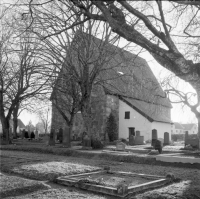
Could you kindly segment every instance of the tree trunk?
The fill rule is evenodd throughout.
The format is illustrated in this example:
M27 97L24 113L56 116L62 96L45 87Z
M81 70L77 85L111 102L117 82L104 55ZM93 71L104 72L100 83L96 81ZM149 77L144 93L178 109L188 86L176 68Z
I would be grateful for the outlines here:
M47 122L44 123L45 135L47 134Z
M4 144L10 144L11 143L9 129L10 131L9 119L7 118L2 118L4 119L1 118L2 127L3 133L3 140Z
M19 106L17 105L13 111L13 134L14 138L17 138L17 134L18 120L18 114Z
M72 122L69 126L69 147L71 147L71 138L72 132L73 124Z
M87 135L90 137L92 137L93 132L92 131L92 119L90 113L87 112L87 110L83 110L82 112L82 116L84 124L84 126L86 130Z
M0 118L2 126L3 134L3 139L5 143L5 144L9 144L12 143L10 137L10 125L9 123L11 116L13 108L14 107L13 104L11 106L8 112L7 117L5 115L4 105L2 104L4 104L3 101L3 93L1 89L0 91Z
M197 134L199 141L199 151L200 149L200 116L196 119L198 119L198 130Z
M98 132L92 130L93 124L93 117L90 109L92 108L86 109L83 108L81 112L82 112L83 122L84 120L84 126L86 130L87 135L92 139L96 139L95 138L99 139L99 136Z

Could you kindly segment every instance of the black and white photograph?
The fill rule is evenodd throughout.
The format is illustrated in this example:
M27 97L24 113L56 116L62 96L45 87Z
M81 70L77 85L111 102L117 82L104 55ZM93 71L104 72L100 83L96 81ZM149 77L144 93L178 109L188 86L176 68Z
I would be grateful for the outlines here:
M0 0L0 199L115 199L119 198L130 199L200 199L200 0L175 1L171 0L28 0Z

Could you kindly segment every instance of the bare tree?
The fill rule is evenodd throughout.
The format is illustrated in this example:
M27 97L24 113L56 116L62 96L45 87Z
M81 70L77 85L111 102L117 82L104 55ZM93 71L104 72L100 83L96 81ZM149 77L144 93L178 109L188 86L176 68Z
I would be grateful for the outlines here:
M42 124L44 129L45 135L46 135L50 127L51 121L51 117L50 113L51 115L50 107L43 107L43 108L38 110L37 113L38 116L40 121L41 121Z
M83 118L86 130L91 137L92 134L91 129L92 122L91 109L91 95L94 85L102 84L109 80L110 76L106 79L99 76L99 75L103 70L106 74L106 70L111 70L121 64L113 57L117 54L116 49L117 47L112 46L112 52L110 48L110 43L117 43L119 36L111 34L111 31L107 25L101 22L89 21L85 24L80 24L68 31L64 31L60 34L57 34L57 30L62 30L63 26L67 28L76 21L81 21L76 15L72 15L73 10L69 13L64 11L63 6L67 9L70 8L68 4L63 5L57 2L52 2L48 5L45 3L43 9L37 6L33 8L34 10L34 18L33 25L35 22L38 29L43 29L41 33L35 32L35 33L49 49L47 53L53 58L52 60L56 66L59 72L57 81L55 83L52 98L53 105L56 106L59 112L63 117L69 127L71 132L72 127L75 114L79 111L81 111ZM110 67L107 64L113 59L114 64ZM54 13L57 13L59 17L54 18ZM62 21L69 18L68 22ZM100 40L94 37L100 37ZM118 74L115 78L119 78ZM47 36L51 34L51 37Z
M180 85L185 86L187 85L185 84L182 85L180 82L180 79L173 74L171 74L162 80L161 83L162 86L165 90L166 94L167 94L170 101L175 104L182 104L182 108L185 106L189 107L190 109L194 114L196 118L199 118L200 116L200 110L198 106L197 98L197 94L189 89L188 90L186 86L185 89L181 89Z
M74 121L75 116L79 110L80 108L80 90L78 85L73 76L65 72L63 71L65 71L64 66L60 72L57 78L56 82L54 86L53 91L51 96L52 106L56 108L60 115L62 116L66 123L69 128L69 138L71 138L72 129ZM55 114L55 113L56 112L52 113ZM54 126L51 127L54 128Z
M197 104L190 106L192 111L193 111L197 117L199 125L198 135L200 139L200 117L198 108L200 104L200 83L199 42L200 35L199 34L199 11L200 3L197 1L175 1L171 3L161 1L140 3L140 5L136 2L120 1L122 0L114 1L90 1L89 5L83 2L74 0L73 2L75 6L79 8L79 11L89 19L105 21L109 24L113 31L129 41L135 43L150 52L156 61L182 79L191 84L197 93ZM98 14L91 14L89 7L93 6L98 9ZM185 22L181 24L181 20ZM189 104L185 101L188 106Z
M10 30L10 34L3 32L2 37L3 45L1 45L1 67L0 80L1 84L0 91L0 117L3 128L3 133L4 139L9 138L9 121L11 118L12 113L14 113L15 119L18 114L18 111L21 103L25 100L29 99L34 96L48 93L48 77L44 76L42 72L45 72L44 66L45 64L43 59L41 58L40 53L41 47L37 41L37 40L32 37L31 33L25 32L22 34L18 35L15 29L9 25L14 25L14 20L12 24L6 22L3 27ZM12 22L12 16L8 19ZM46 71L47 74L50 71Z
M106 22L111 28L113 32L124 38L128 41L132 42L145 49L152 55L157 62L183 80L189 83L196 91L196 104L192 105L191 109L197 117L199 126L198 133L200 139L200 121L199 114L200 96L200 69L199 57L200 51L199 40L200 36L199 17L200 16L199 9L200 5L199 1L173 1L169 2L155 1L146 2L118 0L108 1L99 1L93 0L87 1L71 0L73 1L61 0L59 3L60 7L66 6L72 15L79 17L79 20L74 20L72 24L68 24L70 18L62 20L69 25L53 33L49 32L46 37L53 35L59 34L73 27L90 20L94 20ZM28 6L33 14L33 10L34 2L32 0ZM49 1L44 3L49 4ZM32 19L34 22L34 15Z

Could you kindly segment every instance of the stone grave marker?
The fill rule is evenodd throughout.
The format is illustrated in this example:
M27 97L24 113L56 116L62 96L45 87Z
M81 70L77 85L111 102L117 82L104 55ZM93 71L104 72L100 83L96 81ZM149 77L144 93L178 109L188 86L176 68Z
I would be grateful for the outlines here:
M83 144L82 149L92 150L90 149L92 149L91 144L91 139L90 138L86 133L83 139Z
M82 142L82 146L84 141L84 137L85 137L87 133L84 131L82 134L81 138Z
M51 129L50 135L49 138L49 143L47 143L51 146L55 146L55 129Z
M135 145L135 136L131 135L129 137L129 145L131 146Z
M162 143L160 140L156 140L155 143L154 147L156 151L157 149L160 154L162 153L162 146L163 148Z
M68 147L70 147L70 140L69 127L65 127L64 130L63 134L63 138L62 142L63 146Z
M58 134L57 140L58 138L60 144L61 143L63 142L63 130L64 129L60 128L58 133L57 136Z
M155 147L155 143L158 138L157 135L157 131L158 130L154 129L152 131L152 140L151 144L154 148Z
M140 131L136 131L136 136L140 136Z
M162 145L166 146L164 145L169 145L169 134L170 133L166 132L164 134L164 144Z
M39 139L39 134L37 129L35 132L35 139Z
M127 146L122 142L118 142L116 145L116 150L120 151L124 151L125 150L125 146Z
M25 137L25 129L22 130L21 138L24 139Z
M47 134L45 135L43 136L45 137L42 137L43 142L47 145L49 144L49 135Z
M131 146L135 145L135 128L133 127L129 127L129 145Z

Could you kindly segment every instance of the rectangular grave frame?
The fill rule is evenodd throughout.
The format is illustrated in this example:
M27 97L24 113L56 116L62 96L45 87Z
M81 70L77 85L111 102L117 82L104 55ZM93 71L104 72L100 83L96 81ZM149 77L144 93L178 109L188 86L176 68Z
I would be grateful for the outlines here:
M146 191L146 190L155 188L160 187L168 183L168 181L165 177L161 176L151 175L132 173L134 172L117 172L112 171L112 174L116 175L129 176L145 177L146 178L152 179L152 181L145 183L137 185L132 186L128 186L128 188L125 192L121 193L118 193L117 187L112 187L108 186L98 185L87 183L78 183L78 177L82 177L95 174L105 174L109 171L103 170L99 171L93 172L66 176L62 176L57 178L56 182L63 185L72 186L83 189L91 191L98 193L101 193L119 197L123 198L130 194L137 194L135 193Z

